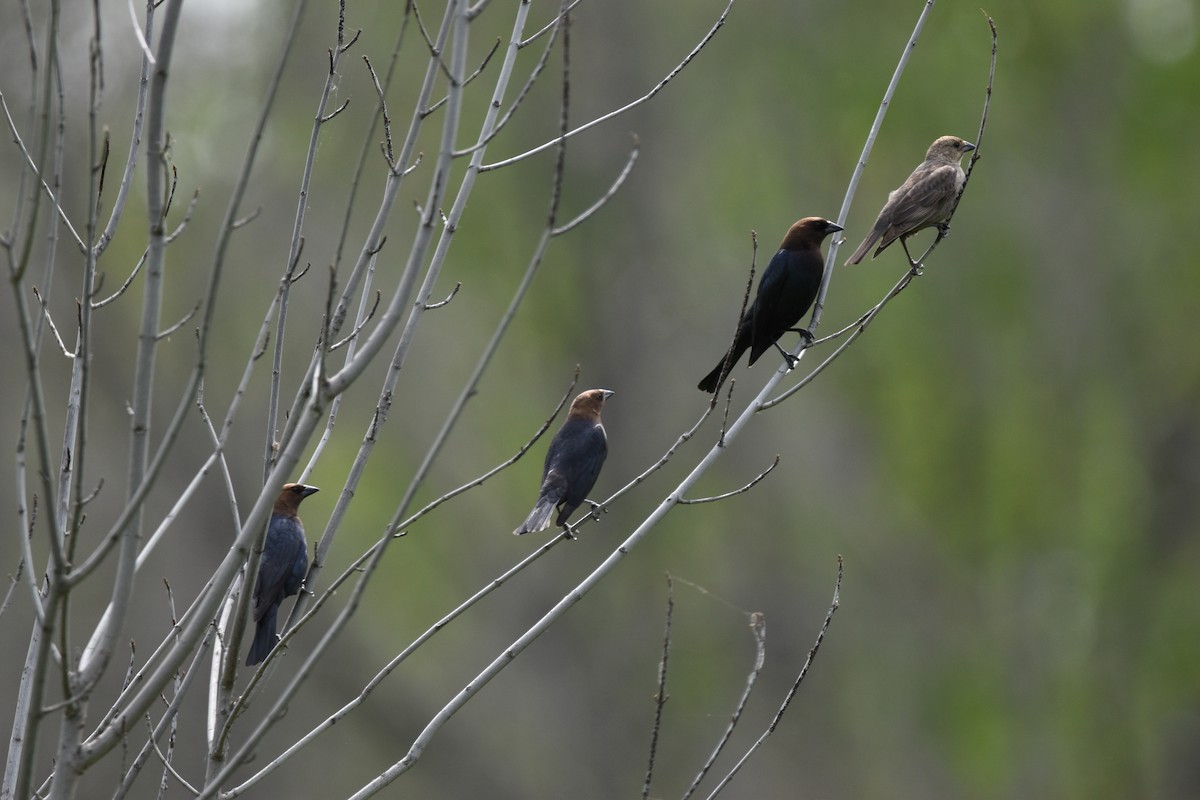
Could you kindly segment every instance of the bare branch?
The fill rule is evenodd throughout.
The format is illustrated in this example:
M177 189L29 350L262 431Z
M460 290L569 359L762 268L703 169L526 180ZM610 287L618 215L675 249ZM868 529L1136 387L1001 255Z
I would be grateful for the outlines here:
M562 18L562 14L560 11L560 15L526 39L521 42L519 46L523 48L547 33L555 33L558 25ZM570 12L584 0L572 0L564 6L563 11Z
M68 230L81 252L86 251L86 246L63 209L58 198L46 182L32 156L26 147L22 139L10 112L3 92L0 92L0 108L2 108L11 133L20 151L25 157L27 164L51 201L62 222Z
M332 352L353 341L374 315L377 309L381 299L381 293L377 290L375 294L375 300L370 310L362 320L347 337L330 346L329 351Z
M230 230L235 230L247 225L256 219L261 213L263 207L259 206L245 216L231 221L228 226Z
M751 489L777 467L780 461L780 456L776 455L773 464L746 485L736 490L719 495L695 499L688 499L680 497L678 501L681 505L700 504L714 502L726 499L747 492Z
M70 359L75 357L75 354L70 351L66 346L51 316L44 299L37 288L33 286L32 291L41 306L44 317L58 344L64 356Z
M5 613L11 605L13 595L18 584L23 583L22 578L26 567L26 563L23 556L18 562L17 568L14 574L9 574L9 586L5 594L4 599L0 605L0 619L2 619Z
M713 800L729 783L768 737L774 732L799 688L814 660L834 615L840 604L840 590L843 574L843 558L839 554L837 575L831 604L812 647L793 685L789 691L772 721L766 730L726 775L718 785L708 796L708 800Z
M919 270L909 269L885 295L883 299L864 314L851 328L855 328L854 332L831 354L813 370L796 384L774 399L761 403L760 410L766 410L784 401L810 383L847 349L865 330L885 306L910 284L913 279L919 276Z
M647 800L651 787L657 744L661 726L663 708L667 699L666 688L671 638L671 627L673 607L673 588L670 572L666 574L667 589L667 601L665 615L662 655L658 672L658 688L655 698L655 712L650 744L647 768L642 793L642 800Z
M198 312L202 304L198 301L188 313L177 322L168 328L160 332L156 337L160 340L168 338L181 328L184 325Z
M143 53L143 57L148 64L153 65L157 64L149 45L146 36L142 30L137 17L137 13L132 0L128 0L128 8L132 24L136 38Z
M132 283L145 262L147 251L143 250L142 255L128 277L119 289L115 293L100 301L92 302L92 309L98 309L118 299L128 288Z
M455 286L444 300L433 303L424 303L424 309L426 311L440 308L448 304L455 296L461 287L461 282L456 282Z
M512 118L532 89L537 80L549 62L549 57L551 53L559 31L562 11L551 25L553 33L543 50L539 58L530 71L525 82L510 105L508 109L497 121L493 130L484 138L470 147L455 151L455 156L465 155L487 146L505 127Z
M501 44L501 40L498 38L475 71L460 82L463 87L469 84L482 73L493 56ZM426 109L427 114L434 112L449 99L449 94L435 102ZM453 156L459 156L470 153L474 148L463 151L454 151Z
M607 204L619 191L630 174L639 154L639 144L637 135L633 135L633 145L626 163L609 188L596 202L567 223L552 230L551 235L557 236L567 233L590 218Z
M760 611L750 614L749 626L754 636L756 645L756 657L746 680L746 685L724 732L707 760L681 799L686 800L693 794L718 758L730 739L744 711L759 675L765 663L765 617Z
M379 101L379 110L382 116L385 136L384 149L385 159L394 174L397 170L394 157L391 130L391 121L387 109L385 93L380 83L369 58L365 54L362 59L366 65L377 93Z
M318 123L323 124L330 121L344 111L348 107L350 100L348 97L343 103L331 112L318 118Z
M645 95L615 110L596 118L530 150L504 160L480 166L480 171L484 172L509 166L546 150L565 140L619 116L647 102L656 95L687 66L712 39L725 22L736 0L728 0L727 4L715 23L708 32L680 63Z
M172 243L186 228L191 218L199 199L200 189L195 189L182 218L173 231L168 234L165 239L166 244Z

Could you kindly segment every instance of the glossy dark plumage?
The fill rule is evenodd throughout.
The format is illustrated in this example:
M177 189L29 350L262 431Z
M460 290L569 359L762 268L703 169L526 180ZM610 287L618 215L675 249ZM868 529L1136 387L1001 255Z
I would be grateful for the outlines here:
M246 666L258 664L267 657L277 642L277 612L283 600L298 593L308 568L307 550L304 529L298 514L298 508L303 499L319 490L315 487L292 483L284 486L276 501L264 540L253 598L253 617L256 624L255 636L246 660Z
M560 510L554 524L563 527L571 515L584 501L594 485L607 455L607 439L601 418L601 411L606 400L614 392L603 389L591 389L580 394L573 400L564 424L552 439L545 458L540 490L536 504L525 520L513 531L516 535L543 530L549 526L554 509Z
M897 189L891 192L870 233L846 261L847 265L860 263L872 246L879 242L872 259L899 238L903 240L925 228L944 224L949 217L953 204L965 181L965 175L960 162L965 154L975 149L974 145L956 136L942 136L931 144L924 160Z
M807 336L807 332L795 327L816 298L824 272L824 260L820 247L827 236L842 229L839 225L821 217L807 217L793 224L761 277L755 298L740 320L731 350L697 386L704 392L716 392L724 382L723 369L732 370L742 353L749 349L751 365L788 330L798 331Z

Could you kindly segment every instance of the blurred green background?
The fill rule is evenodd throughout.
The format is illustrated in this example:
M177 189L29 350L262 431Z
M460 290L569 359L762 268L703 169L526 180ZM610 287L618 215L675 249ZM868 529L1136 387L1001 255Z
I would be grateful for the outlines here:
M746 613L766 614L767 665L718 774L765 728L799 670L829 605L839 553L846 558L841 604L818 658L779 729L724 795L741 798L1189 798L1200 796L1200 350L1191 331L1200 301L1200 271L1185 236L1200 211L1200 156L1188 137L1200 124L1200 67L1195 0L1007 2L988 7L1000 31L996 88L981 157L952 229L923 274L831 369L787 403L754 419L692 494L718 494L743 485L780 455L781 465L751 492L717 504L676 508L615 571L445 727L414 770L383 793L385 797L605 798L638 796L646 766L669 571L676 578L671 671L651 797L679 797L722 732L755 655ZM761 268L792 221L806 214L835 217L888 79L924 3L740 0L708 48L652 101L569 142L562 216L577 214L608 188L637 133L642 153L626 186L594 219L552 244L531 293L417 502L428 501L505 460L538 428L581 364L583 385L615 389L605 413L611 453L593 496L606 497L656 460L700 415L708 398L694 388L731 336L756 230ZM325 582L379 536L523 272L548 209L552 156L551 152L479 178L434 297L462 282L457 298L422 321L375 455L332 554ZM712 419L667 467L434 640L379 687L372 700L261 789L265 796L344 797L401 756L434 712L608 554L690 470L720 433ZM509 535L535 498L544 442L515 466L422 520L392 546L353 623L257 756L257 765L340 706L413 637L544 540ZM193 221L169 252L165 326L196 303L208 279L214 238L291 6L194 2L186 11L168 111L181 200L201 190ZM262 215L234 237L205 401L222 416L286 259L299 175L336 25L336 5L311 2L245 206ZM892 105L845 225L851 248L936 135L977 136L990 50L989 32L977 4L944 2L935 6ZM399 29L400 3L352 2L345 24L364 35L344 60L334 99L351 106L322 132L305 236L312 273L294 293L284 380L288 397L309 358L357 155L377 100L359 55L383 70ZM644 94L675 66L720 14L722 2L591 0L571 16L571 118L576 125ZM132 295L96 320L102 332L87 484L106 479L84 534L99 537L122 497L131 360L140 300ZM145 653L170 624L161 579L188 599L229 542L232 519L215 476L140 579L141 613L127 631ZM383 362L347 396L332 443L309 481L326 489L303 508L311 539L320 535L376 400ZM83 209L88 6L69 2L64 12L68 212ZM120 154L127 146L138 51L122 2L105 5L105 99L100 113ZM839 329L879 299L905 270L901 254L890 250L873 262L835 272L821 331ZM489 163L540 143L557 131L560 62L556 57L518 116L488 148ZM253 382L229 457L245 512L261 482L267 366ZM432 117L420 146L428 159L393 212L377 283L387 296L403 265L442 121ZM28 58L16 3L0 8L0 87L14 112L28 102ZM5 442L15 443L24 387L10 298L1 314ZM28 634L28 600L19 592L0 624L10 654L0 661L0 698L12 700ZM209 450L199 419L194 419L151 507L160 516ZM399 136L406 125L426 54L410 28L388 104ZM142 251L142 172L129 217L101 267L115 289ZM164 425L194 354L189 326L166 345L157 378ZM61 326L72 317L81 264L62 247L50 304ZM472 28L473 62L511 29L511 3L491 2ZM372 157L344 251L353 259L378 198L383 164ZM202 697L182 718L179 770L199 779ZM499 59L469 89L460 147L471 144ZM5 140L0 218L11 219L21 156ZM770 353L750 371L736 367L735 411L769 378ZM45 350L52 418L60 419L68 366ZM557 3L534 3L528 33L553 18ZM1 553L12 571L19 557L14 525ZM0 458L0 483L12 487L12 458ZM521 54L519 76L535 62L537 46ZM422 16L435 27L442 7L426 3ZM0 496L4 518L15 521L10 491ZM817 364L814 351L783 386Z

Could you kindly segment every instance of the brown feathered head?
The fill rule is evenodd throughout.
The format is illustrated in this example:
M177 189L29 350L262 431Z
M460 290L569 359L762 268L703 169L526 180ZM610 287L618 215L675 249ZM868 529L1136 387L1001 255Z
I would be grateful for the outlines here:
M819 249L821 244L828 235L844 229L832 221L819 217L807 217L799 220L792 225L780 246L780 249L792 250L811 249Z
M956 136L946 135L938 138L930 146L926 155L926 160L933 160L956 163L967 153L975 149L975 145Z
M295 516L302 500L310 495L320 491L317 487L294 483L289 483L284 485L275 503L273 512Z
M591 389L581 393L572 402L568 415L570 417L583 417L599 420L604 403L608 397L612 396L615 392L605 389Z

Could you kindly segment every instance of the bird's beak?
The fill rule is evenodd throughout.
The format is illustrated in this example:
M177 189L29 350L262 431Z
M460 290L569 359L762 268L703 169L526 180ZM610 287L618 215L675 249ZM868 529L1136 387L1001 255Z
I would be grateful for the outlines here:
M831 221L827 223L827 227L830 233L844 231L843 227Z
M302 497L307 497L318 492L320 488L316 487L307 485L303 487L302 493Z
M614 391L605 389L601 389L602 397L606 400L610 397L616 393Z
M964 141L963 144L962 149L964 152L968 152L972 151L976 149L975 145L969 142Z

